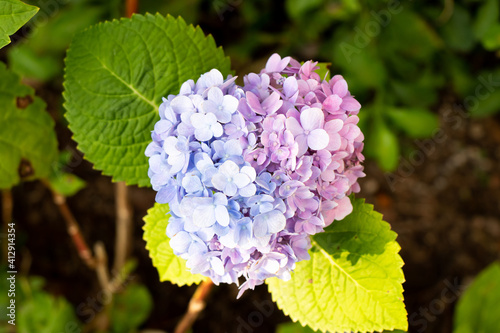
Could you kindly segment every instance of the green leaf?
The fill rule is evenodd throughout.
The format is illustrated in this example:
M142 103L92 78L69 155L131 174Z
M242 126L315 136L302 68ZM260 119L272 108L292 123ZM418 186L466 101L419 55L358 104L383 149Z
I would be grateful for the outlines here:
M48 81L62 71L62 66L58 60L52 56L44 55L38 55L25 44L18 45L12 47L7 54L10 68L15 72L24 77L32 78L41 81Z
M148 161L143 152L151 140L150 133L159 117L158 110L162 97L178 93L181 84L189 79L197 79L202 74L216 67L225 75L229 73L230 63L221 48L217 48L212 37L206 37L199 27L188 26L181 18L148 15L135 15L131 18L96 25L76 35L70 46L66 59L65 98L66 116L79 148L92 163L106 175L112 176L114 181L124 181L141 186L149 186L149 179L147 175Z
M338 71L335 67L340 66L344 71L344 76L348 83L352 94L357 95L370 88L379 88L385 84L387 77L387 69L384 65L381 58L376 49L369 45L363 48L358 47L354 39L353 34L347 35L342 34L342 31L338 31L339 36L332 45L335 66L331 72L335 73Z
M400 247L395 240L397 235L391 230L389 224L382 220L382 215L374 211L372 205L366 204L362 198L353 201L353 212L341 221L335 221L321 233L312 237L311 260L298 262L289 282L274 278L266 280L273 298L282 310L294 320L315 330L338 332L350 331L371 332L386 329L407 329L407 316L402 296L404 278L402 270L403 261L398 254Z
M49 16L44 24L40 24L34 25L32 30L29 31L29 36L9 49L7 54L10 68L22 76L46 82L63 73L63 59L67 49L75 33L80 31L98 22L105 8L102 6L97 7L89 5L88 1L74 1L62 6Z
M480 100L478 104L477 109L471 111L471 116L479 118L480 117L485 117L490 116L499 112L500 112L500 90L495 90L484 100Z
M464 52L470 51L473 47L476 41L476 38L472 30L472 25L469 12L461 6L457 4L455 4L452 17L450 19L442 28L442 35L445 41L450 47L453 50Z
M188 271L185 260L175 255L169 244L170 239L166 235L166 230L168 223L168 217L169 208L167 204L161 204L155 203L155 206L148 211L148 215L144 217L145 224L143 228L144 230L144 239L146 242L146 249L149 250L153 265L158 269L160 281L169 281L180 286L187 285L197 284L203 281L205 277L199 274L193 274Z
M39 8L29 5L17 0L0 0L0 48L4 47L11 42L9 36L13 34L18 30L36 14Z
M482 333L499 332L499 327L498 319L500 316L500 282L500 262L494 262L479 274L473 282L467 289L458 302L454 319L454 333Z
M8 70L4 64L0 61L0 103L2 107L0 114L0 136L0 189L10 188L20 182L20 173L24 180L47 177L50 173L52 164L57 156L57 142L54 130L54 122L50 116L45 110L45 103L39 98L34 96L34 90L21 84L20 79L16 74ZM30 100L34 101L26 106ZM18 102L24 105L17 106Z
M471 70L468 65L460 58L456 55L448 54L443 61L444 66L445 64L445 69L449 76L448 81L452 84L455 91L462 99L468 95L474 92L474 88L476 87L477 83L471 75Z
M439 88L443 86L446 83L443 75L428 67L424 69L416 67L417 72L412 73L413 79L410 81L405 78L399 80L395 79L391 80L390 85L394 95L399 100L401 105L410 105L414 107L420 107L425 108L435 103L438 99ZM408 71L400 70L399 74L407 75ZM403 59L402 63L407 62L409 59Z
M111 332L120 333L134 332L149 316L153 306L152 298L148 290L145 286L137 284L132 284L127 286L124 292L116 294L113 300L113 304L111 310Z
M366 149L368 155L375 158L380 166L385 171L392 171L397 167L400 155L399 144L399 140L393 131L389 129L383 120L375 119L373 123L373 126L366 140Z
M399 13L391 17L391 22L382 31L379 37L381 51L388 57L406 57L411 61L419 60L425 62L429 61L428 59L434 55L437 48L442 48L442 41L430 24L421 16L414 11L410 10L404 10Z
M423 138L431 136L438 127L439 129L439 119L437 115L425 109L419 109L415 108L409 109L405 109L392 107L388 107L385 111L387 116L393 123L397 127L413 138Z
M474 23L473 30L475 35L477 39L482 39L485 34L490 28L492 26L498 21L499 17L499 5L498 0L485 0L479 9Z
M86 186L86 182L77 176L73 174L69 173L64 170L71 159L71 155L68 151L64 151L59 154L59 159L58 164L54 163L52 172L47 180L50 186L54 191L67 197L73 196L75 194Z
M104 5L91 5L89 1L66 1L67 4L63 6L52 14L45 24L36 25L30 33L28 40L24 41L33 51L39 54L59 54L66 51L75 34L90 26L99 22L104 15L105 8Z
M320 62L316 65L319 67L320 67L316 72L320 77L321 80L325 79L329 80L331 77L331 63L321 62Z
M286 8L288 15L295 20L299 20L305 18L307 13L318 8L323 4L323 0L287 0L285 4L286 4Z
M75 332L81 330L80 322L75 315L72 305L65 299L61 297L55 297L48 293L41 290L33 290L32 296L22 302L17 315L17 327L19 333L30 333L34 332L41 333L49 333L70 331Z
M310 333L321 332L319 331L315 331L311 329L311 328L307 326L303 326L299 323L293 323L288 322L290 323L286 323L278 325L276 333ZM396 330L392 331L383 331L383 333L407 333L404 331L399 330Z
M60 172L55 175L49 178L48 180L51 187L54 191L67 197L73 196L74 195L86 186L86 182L80 178L75 175L68 173L64 172Z
M494 51L500 48L500 23L497 23L489 28L487 32L484 35L481 41L485 49L489 50L490 51Z

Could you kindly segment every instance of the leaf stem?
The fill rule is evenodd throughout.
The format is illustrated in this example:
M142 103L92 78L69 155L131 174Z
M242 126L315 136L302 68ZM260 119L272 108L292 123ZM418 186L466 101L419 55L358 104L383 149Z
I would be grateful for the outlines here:
M454 0L445 0L444 2L444 6L443 10L437 19L437 22L441 24L445 24L451 17L453 15L454 9Z
M138 11L138 0L126 0L126 17L130 18L132 15Z
M128 199L128 189L125 182L119 182L115 184L116 210L116 230L115 251L115 255L113 269L114 274L118 274L124 266L130 251L130 247L132 236L132 211Z
M191 299L189 303L188 309L181 320L176 327L174 333L184 333L188 331L196 320L198 316L205 307L205 300L209 294L210 291L213 286L213 282L209 279L206 279L199 285Z
M105 288L109 288L110 283L110 279L109 272L107 268L108 258L105 249L104 245L101 241L97 241L94 246L94 251L96 260L96 264L95 268L97 276L99 283L103 289Z
M67 205L65 196L53 190L49 183L46 181L42 181L46 187L50 190L53 196L53 200L60 212L63 217L67 227L67 231L71 238L80 257L89 268L94 269L96 268L96 260L93 256L81 232L79 225L71 211Z

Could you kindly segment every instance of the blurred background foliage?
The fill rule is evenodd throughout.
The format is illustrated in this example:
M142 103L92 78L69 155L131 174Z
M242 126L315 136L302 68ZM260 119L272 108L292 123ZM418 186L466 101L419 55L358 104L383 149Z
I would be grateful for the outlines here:
M297 0L275 1L253 0L179 0L172 1L139 0L139 11L181 16L189 23L201 26L205 33L211 33L230 58L237 75L261 69L271 53L278 52L283 56L290 55L301 61L311 59L330 64L331 75L342 74L349 84L350 91L363 105L360 115L360 124L365 134L365 156L376 160L384 171L396 170L400 160L415 150L415 141L436 136L440 122L439 111L444 103L453 104L466 113L458 113L463 117L491 117L500 110L500 16L500 2L496 0L392 1L370 0ZM65 126L61 95L65 52L75 33L101 21L123 17L124 0L30 0L25 2L41 7L39 13L14 36L12 45L1 50L0 57L44 98L60 98L51 104L59 105L59 113L55 115L59 126ZM79 329L80 325L69 302L43 291L43 280L34 276L19 278L19 327L20 332L63 331L59 323L75 322ZM151 297L146 288L138 284L132 284L114 298L113 304L109 307L112 331L117 332L133 332L148 317L152 307ZM63 170L68 158L64 152L49 182L57 192L70 196L86 185L83 181ZM303 331L297 326L281 327L281 332ZM5 304L6 299L0 299L0 304Z
M296 0L277 1L249 0L196 0L174 1L142 0L139 4L139 13L156 12L183 17L187 22L200 25L206 33L211 33L230 57L237 74L258 70L272 52L293 56L300 60L312 59L331 64L331 74L343 74L349 84L351 93L356 96L363 105L360 122L366 136L366 156L375 159L383 170L392 171L397 167L399 159L409 154L413 148L413 140L434 136L439 126L437 110L444 96L453 96L459 105L469 96L477 97L477 87L484 81L500 82L500 12L498 0L395 1L367 0ZM123 16L123 1L112 0L104 2L93 0L30 0L29 3L39 6L41 10L22 32L26 37L8 49L7 56L10 68L26 78L37 82L61 84L65 51L74 33L100 21ZM488 88L486 97L478 103L465 105L465 109L474 117L488 116L500 110L500 90Z
M9 296L7 292L0 294L0 300L2 320L11 319L5 315L9 312L10 300L15 299L16 329L18 333L38 333L83 332L84 324L93 324L86 326L86 331L101 333L93 327L99 325L99 321L106 320L107 333L131 333L136 332L140 325L144 323L151 313L153 305L152 296L144 285L132 281L133 277L126 279L115 295L103 290L88 297L75 308L61 295L55 295L44 290L46 282L44 278L34 275L28 276L24 274L15 277L15 298ZM12 275L6 274L9 268L0 265L0 285L4 291L9 291L11 280L7 279ZM9 325L0 325L0 333L9 333L13 327Z

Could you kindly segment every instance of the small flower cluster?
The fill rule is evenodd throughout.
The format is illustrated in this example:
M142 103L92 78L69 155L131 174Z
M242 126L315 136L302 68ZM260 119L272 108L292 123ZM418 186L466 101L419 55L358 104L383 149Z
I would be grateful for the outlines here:
M246 280L240 287L240 294L262 283L267 278L275 276L285 280L289 279L297 261L309 259L310 235L320 232L334 220L340 220L353 210L348 195L359 190L357 179L364 176L362 163L363 135L357 125L360 105L349 93L346 81L338 74L328 81L322 80L316 72L318 65L310 60L302 65L291 57L281 58L274 53L260 74L252 73L244 77L244 87L235 84L235 77L224 80L221 73L215 69L202 75L197 82L190 80L183 84L178 95L172 95L164 99L159 111L161 119L156 124L146 154L149 158L149 174L153 188L157 191L156 202L169 204L171 211L167 232L174 253L185 259L192 273L200 273L211 278L216 283L238 283L239 277L244 276Z

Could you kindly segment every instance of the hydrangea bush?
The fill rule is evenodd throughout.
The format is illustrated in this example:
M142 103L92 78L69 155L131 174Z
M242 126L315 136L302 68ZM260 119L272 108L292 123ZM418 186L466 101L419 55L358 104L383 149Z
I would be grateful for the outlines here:
M151 142L145 151L149 159L149 174L157 202L170 204L171 214L166 233L175 254L185 259L192 273L200 273L211 278L216 283L237 283L242 275L246 280L240 287L240 293L263 283L265 279L275 276L288 281L297 261L309 259L310 236L320 232L335 220L341 220L353 210L348 195L359 191L358 178L364 176L362 163L363 135L358 127L360 104L349 93L346 81L338 74L328 81L322 78L314 71L319 69L316 62L308 61L302 65L294 59L273 54L260 74L250 73L244 77L244 86L238 86L230 75L226 80L216 68L202 75L197 81L189 80L183 84L178 95L169 95L159 107L160 120L155 124Z
M158 269L160 280L188 286L209 279L216 283L239 284L239 295L265 282L277 306L294 320L320 331L355 331L368 332L407 327L402 284L404 280L396 235L373 207L354 197L359 190L358 178L363 176L363 135L358 127L360 104L350 95L346 81L339 75L318 74L319 63L307 61L302 64L291 58L273 54L259 73L250 73L237 80L230 71L230 61L210 36L178 19L156 15L136 15L131 18L99 24L76 35L67 53L64 88L66 116L79 148L98 170L130 185L152 186L156 193L156 202L144 219L144 238L154 266Z

